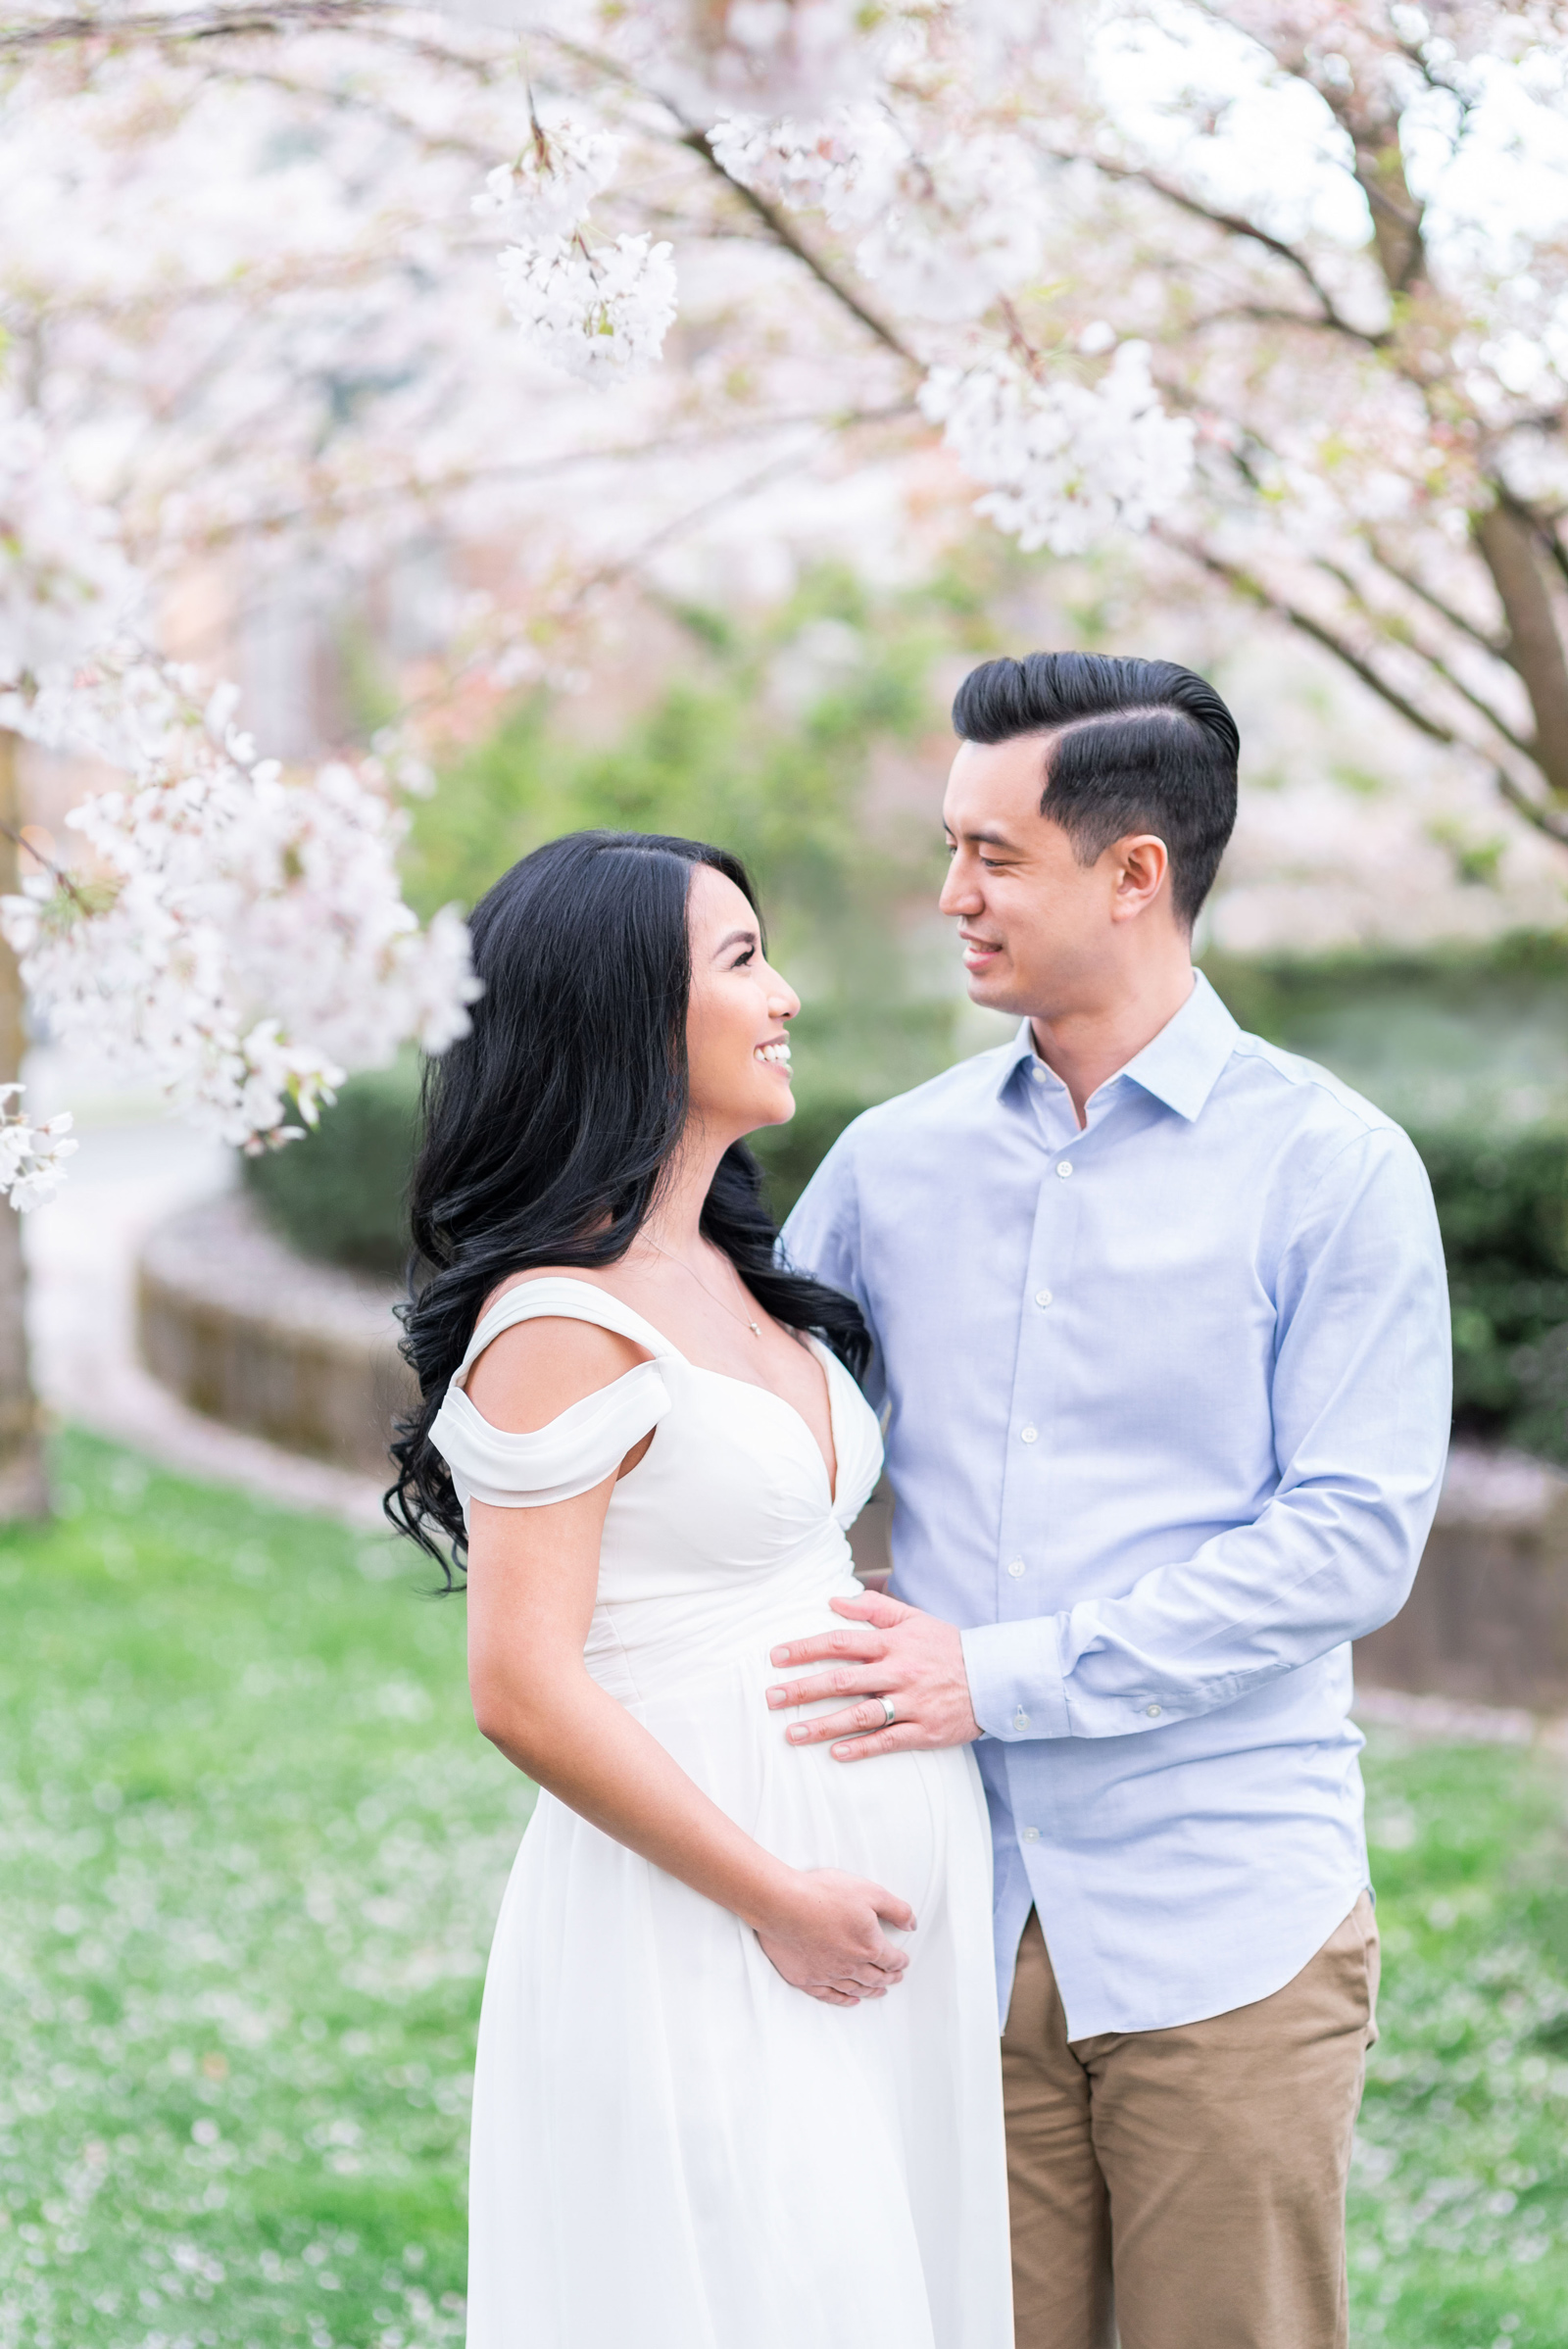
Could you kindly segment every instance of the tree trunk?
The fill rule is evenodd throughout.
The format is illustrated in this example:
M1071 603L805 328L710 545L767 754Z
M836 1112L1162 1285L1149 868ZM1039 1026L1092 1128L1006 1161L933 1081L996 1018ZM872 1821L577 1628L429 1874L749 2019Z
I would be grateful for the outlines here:
M1533 756L1553 796L1568 801L1568 661L1558 629L1553 601L1535 532L1528 519L1500 499L1473 523L1474 536L1503 607L1508 630L1507 660L1526 688L1535 720Z
M0 1523L45 1516L49 1506L39 1407L32 1388L25 1319L25 1270L22 1248L22 1216L0 1199ZM14 838L21 822L17 737L0 728L0 895L14 892L18 885L18 854ZM21 978L11 949L0 939L0 1085L18 1080L24 1041Z

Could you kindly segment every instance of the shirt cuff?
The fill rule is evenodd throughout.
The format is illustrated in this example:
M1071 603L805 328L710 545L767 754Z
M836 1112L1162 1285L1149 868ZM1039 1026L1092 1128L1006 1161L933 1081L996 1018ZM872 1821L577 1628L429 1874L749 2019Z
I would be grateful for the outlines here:
M1011 1623L981 1626L960 1633L973 1714L985 1734L1006 1741L1070 1736L1066 1695L1060 1669L1057 1618L1042 1617Z

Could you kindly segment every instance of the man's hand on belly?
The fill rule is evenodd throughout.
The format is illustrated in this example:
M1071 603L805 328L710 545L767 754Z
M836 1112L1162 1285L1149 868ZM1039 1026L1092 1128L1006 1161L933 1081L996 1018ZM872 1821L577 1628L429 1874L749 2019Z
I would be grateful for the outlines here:
M834 1610L861 1626L775 1647L769 1659L775 1667L822 1664L830 1668L767 1689L767 1703L776 1711L841 1695L849 1701L843 1709L797 1724L786 1733L793 1743L834 1741L834 1758L847 1761L904 1750L962 1745L982 1735L973 1713L959 1634L954 1626L886 1596L868 1593L860 1598L831 1600ZM897 1718L888 1725L882 1697L893 1700Z

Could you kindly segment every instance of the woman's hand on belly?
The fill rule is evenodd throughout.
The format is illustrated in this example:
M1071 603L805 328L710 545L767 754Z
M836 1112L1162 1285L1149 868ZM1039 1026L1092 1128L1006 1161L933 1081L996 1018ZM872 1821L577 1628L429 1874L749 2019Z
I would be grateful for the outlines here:
M886 1995L907 1967L907 1955L887 1939L884 1924L905 1933L915 1929L915 1918L907 1903L876 1884L834 1869L796 1871L775 1915L755 1928L760 1945L785 1982L826 2004L846 2006Z

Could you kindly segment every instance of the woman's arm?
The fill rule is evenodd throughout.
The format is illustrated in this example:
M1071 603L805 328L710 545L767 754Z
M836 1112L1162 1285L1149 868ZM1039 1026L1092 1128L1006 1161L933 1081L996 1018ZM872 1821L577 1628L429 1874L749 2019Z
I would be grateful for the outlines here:
M514 1509L472 1504L468 1573L469 1686L478 1728L514 1764L593 1825L750 1924L783 1979L827 2003L848 2004L884 1994L908 1963L882 1929L911 1930L915 1920L906 1903L876 1884L833 1871L798 1871L762 1849L691 1781L657 1740L590 1678L582 1657L595 1603L601 1539L615 1475L589 1493L551 1506ZM470 1397L494 1425L530 1433L641 1358L626 1341L592 1325L540 1321L505 1333L481 1357L469 1382ZM616 1472L623 1474L647 1447L645 1438Z

